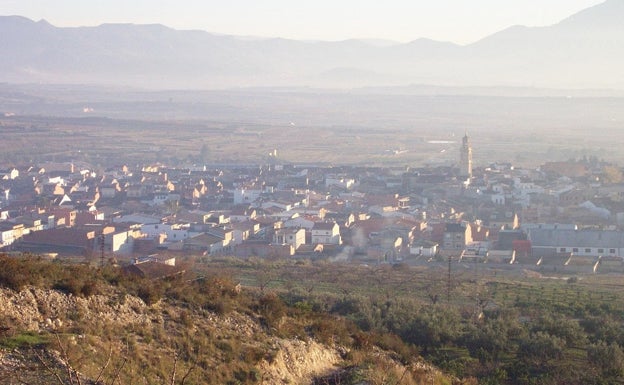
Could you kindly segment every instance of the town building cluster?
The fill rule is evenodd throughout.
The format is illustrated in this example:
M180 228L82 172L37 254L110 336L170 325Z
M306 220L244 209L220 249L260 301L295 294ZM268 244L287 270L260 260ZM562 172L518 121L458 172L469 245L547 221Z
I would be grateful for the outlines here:
M276 157L267 165L218 167L165 165L118 166L99 170L88 164L58 163L12 167L0 171L0 231L2 251L32 253L55 256L76 256L89 259L107 258L130 261L152 255L229 255L241 257L322 258L363 263L433 263L451 258L512 268L518 266L543 270L579 272L624 271L624 179L618 167L593 158L547 163L536 169L525 169L499 163L483 167L473 167L471 145L467 134L461 143L457 167L378 167L352 166L334 167L280 164Z

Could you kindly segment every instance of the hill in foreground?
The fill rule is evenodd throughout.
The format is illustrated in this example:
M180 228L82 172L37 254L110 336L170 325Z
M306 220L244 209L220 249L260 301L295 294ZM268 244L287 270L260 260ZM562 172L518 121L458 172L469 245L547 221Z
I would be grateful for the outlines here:
M151 281L125 275L113 267L97 270L88 266L65 265L34 260L17 260L3 257L0 296L0 381L4 384L109 384L113 383L220 384L383 384L399 381L404 384L450 383L450 379L422 361L415 352L391 336L363 332L347 321L302 307L288 307L276 294L244 290L226 278L181 276L167 280Z

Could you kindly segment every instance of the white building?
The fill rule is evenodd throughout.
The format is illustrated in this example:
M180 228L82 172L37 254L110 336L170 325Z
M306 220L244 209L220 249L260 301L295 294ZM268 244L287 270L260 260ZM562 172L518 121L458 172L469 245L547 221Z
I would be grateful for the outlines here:
M318 222L313 225L311 232L312 238L312 244L333 244L338 245L342 244L342 240L340 235L338 223L334 222Z
M294 228L278 229L273 237L273 244L289 244L293 246L295 250L305 243L305 229L301 228L298 229Z

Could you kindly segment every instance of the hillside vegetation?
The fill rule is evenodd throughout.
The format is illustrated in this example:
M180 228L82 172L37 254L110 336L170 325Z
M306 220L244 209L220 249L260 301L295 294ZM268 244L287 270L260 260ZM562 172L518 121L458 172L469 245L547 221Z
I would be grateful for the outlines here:
M475 264L442 264L418 268L400 264L371 266L350 264L295 262L238 261L225 259L206 261L207 270L225 269L249 286L278 290L288 303L343 317L369 333L397 336L409 347L416 348L427 361L460 378L472 378L483 384L619 384L624 382L624 301L622 275L544 276L536 272L518 269L498 270Z
M186 275L167 280L151 281L125 275L116 267L97 268L81 265L2 257L0 275L0 324L2 352L0 382L11 384L128 384L396 384L616 384L624 382L624 301L620 276L542 276L534 272L482 270L477 266L454 265L450 271L443 267L417 268L404 265L363 266L302 260L268 260L200 257L186 261Z
M241 288L224 269L219 274L200 271L166 280L153 281L126 275L117 267L98 268L82 265L45 261L35 258L18 259L0 255L0 384L351 384L440 384L463 383L445 375L421 359L415 346L403 343L397 336L387 333L363 331L351 320L308 306L307 302L287 303L279 291Z

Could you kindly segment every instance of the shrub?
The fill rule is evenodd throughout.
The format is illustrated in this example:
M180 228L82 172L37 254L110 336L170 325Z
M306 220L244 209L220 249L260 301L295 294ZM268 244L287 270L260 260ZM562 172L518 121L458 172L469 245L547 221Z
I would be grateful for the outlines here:
M87 297L98 294L100 293L99 287L97 281L90 279L86 281L80 278L74 277L63 279L63 280L54 284L53 284L52 288L63 292L67 294L70 294L78 296Z
M276 327L278 323L281 319L286 313L286 307L282 300L274 293L269 293L260 298L258 302L258 311L263 317L267 323L268 327Z
M591 364L606 376L621 377L624 373L624 353L620 347L620 346L613 342L607 345L604 341L599 343L590 345L587 351L588 359Z
M223 299L214 299L216 300L211 300L206 303L203 307L207 310L211 311L219 315L225 315L231 312L233 309L232 303L230 301Z
M3 255L5 256L0 256L0 266L3 266L0 270L0 285L15 291L21 291L26 285L34 285L41 281L41 269L40 262L32 259L20 259L20 260Z
M405 343L396 335L387 333L379 334L374 336L375 340L374 343L382 349L396 353L398 358L401 362L405 364L411 361L418 353L416 349L412 348Z
M48 344L49 342L48 338L43 335L38 334L33 332L25 332L0 340L0 345L8 349L12 349L26 347L37 347Z
M138 297L142 299L148 306L154 304L159 301L162 297L164 293L162 286L158 284L151 284L147 283L149 284L139 286L136 293Z
M97 281L93 279L92 279L85 282L84 283L81 289L81 294L86 297L99 294L101 293L99 285Z
M345 316L355 314L360 311L361 311L361 307L359 301L355 299L349 298L345 298L335 303L331 310L332 313L334 313Z
M335 343L342 345L348 345L352 344L352 340L351 336L354 325L351 323L345 320L328 316L323 317L315 320L310 327L310 330L313 336L319 341L326 344Z
M243 351L241 355L242 361L248 364L254 365L260 362L266 355L265 350L258 347L250 346L243 349Z

